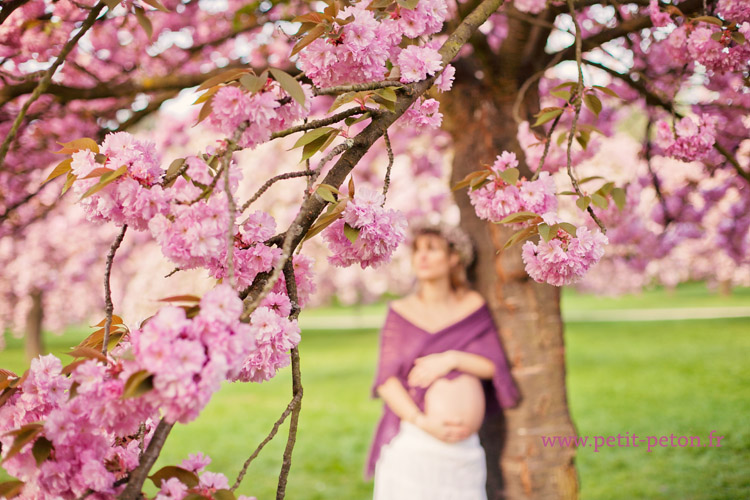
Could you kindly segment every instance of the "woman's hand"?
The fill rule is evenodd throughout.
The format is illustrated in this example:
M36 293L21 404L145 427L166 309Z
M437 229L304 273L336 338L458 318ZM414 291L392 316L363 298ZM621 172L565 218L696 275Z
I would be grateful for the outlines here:
M415 420L415 425L442 441L451 443L460 441L469 437L473 432L457 418L453 418L439 419L425 415L420 413Z
M455 368L457 364L456 356L454 351L444 351L446 352L432 354L415 359L414 367L410 371L407 378L409 385L416 387L427 387L439 378L443 376Z

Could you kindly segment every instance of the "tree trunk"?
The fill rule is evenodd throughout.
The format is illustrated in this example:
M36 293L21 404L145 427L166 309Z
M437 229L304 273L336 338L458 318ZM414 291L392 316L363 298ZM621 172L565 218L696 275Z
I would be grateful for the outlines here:
M29 361L42 354L44 350L42 332L43 313L42 292L38 290L31 291L32 306L27 316L27 320L25 336L25 344L26 354Z
M520 500L574 499L578 497L578 478L574 464L575 448L543 447L541 436L572 436L576 434L567 405L565 381L565 362L559 288L534 282L525 272L519 244L505 251L500 250L512 231L500 225L488 223L477 218L468 198L466 189L455 191L463 226L473 238L478 250L476 289L485 296L493 312L522 400L517 408L505 411L504 418L486 424L480 434L488 459L488 499L493 500L503 499ZM452 134L455 151L451 182L455 183L484 164L492 164L496 156L504 150L515 151L522 163L523 156L516 139L517 127L511 116L514 97L502 99L483 87L480 80L456 78L454 89L441 100L445 128Z

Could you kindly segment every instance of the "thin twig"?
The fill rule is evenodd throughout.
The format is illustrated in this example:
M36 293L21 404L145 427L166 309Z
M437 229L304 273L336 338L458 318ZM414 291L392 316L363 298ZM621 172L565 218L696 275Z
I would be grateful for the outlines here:
M544 149L537 168L531 180L536 180L541 172L546 158L549 152L551 143L551 138L554 131L562 115L562 113L556 117L547 133L545 140L545 144Z
M292 246L294 241L297 236L301 235L302 231L300 223L306 215L304 210L300 210L294 220L285 234L282 249L282 253L275 265L272 273L264 285L260 293L254 298L250 293L244 298L245 308L241 316L241 320L246 321L258 306L260 302L272 289L278 280L284 267L292 252ZM318 166L314 171L316 176L320 173L324 165L335 156L354 146L356 140L348 139L334 148L320 162Z
M227 198L228 210L228 223L226 249L227 257L226 261L227 271L227 276L230 286L234 289L236 286L234 272L234 260L233 256L234 252L235 228L236 205L231 192L229 163L231 162L231 152L224 157L226 165L224 169L224 184L225 194Z
M284 500L288 476L291 466L291 459L294 446L296 442L296 436L301 405L303 390L301 382L301 373L298 346L294 346L291 350L292 382L292 391L295 398L299 397L297 404L293 407L290 419L289 433L286 447L284 452L277 490L276 500ZM284 266L284 274L287 293L292 303L292 310L290 314L289 319L293 321L297 319L300 311L297 294L296 279L294 272L292 261L287 261Z
M245 202L241 208L242 213L265 192L271 185L280 180L305 176L310 176L315 175L315 171L309 170L299 171L283 173L275 176L265 182L247 202Z
M239 486L244 478L249 467L253 460L258 456L260 452L265 446L269 442L274 438L280 427L301 399L302 395L301 392L295 395L277 420L269 433L245 462L234 483L230 490L234 492Z
M573 0L567 0L572 20L575 27L575 44L576 60L578 72L577 95L574 101L575 112L570 132L567 143L567 171L576 192L580 198L584 197L577 180L572 170L572 144L576 129L583 101L584 92L582 66L582 38L580 26L576 16ZM601 229L602 233L606 233L606 228L599 218L598 218L589 203L587 208L588 213Z
M395 80L393 81L384 81L350 85L346 85L324 88L313 88L313 93L315 96L328 95L337 95L348 92L355 92L380 89L395 86L400 88L404 85Z
M0 166L3 166L7 154L11 143L14 139L29 108L45 91L51 82L53 76L56 71L65 60L67 56L83 36L94 24L99 14L106 5L103 1L93 8L84 21L76 35L67 42L54 62L46 72L35 88L30 97L24 104L16 117L10 130L0 147Z
M358 107L351 108L326 118L305 123L280 131L276 132L271 135L270 140L290 135L302 131L311 130L336 123L349 117L369 112L373 115L377 114L380 111L368 108L363 109Z
M110 282L111 270L115 254L122 242L127 229L128 225L124 224L120 232L111 246L106 261L104 281L105 295L106 320L105 321L103 341L102 354L106 356L108 347L111 326L112 322L113 310L114 309L111 294Z
M656 173L653 169L651 161L651 153L652 145L650 136L653 123L651 119L649 119L646 126L645 135L645 142L646 140L644 151L647 168L651 176L653 185L656 193L661 205L664 217L664 225L665 227L673 220L669 212L665 199L661 190L661 183Z
M385 199L389 188L390 182L390 175L391 171L394 161L394 155L389 136L386 129L383 135L384 140L389 161L387 166L383 189L383 195L384 199L381 206L384 206L386 200Z

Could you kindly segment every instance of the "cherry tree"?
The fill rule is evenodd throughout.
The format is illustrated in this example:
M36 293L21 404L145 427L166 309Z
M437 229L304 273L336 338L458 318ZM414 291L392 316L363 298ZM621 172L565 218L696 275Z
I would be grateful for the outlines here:
M16 0L3 5L0 15L3 143L0 147L0 237L10 239L60 212L57 192L71 198L87 219L116 233L105 254L103 309L98 329L73 350L78 359L65 367L54 355L37 358L24 376L3 372L0 387L3 467L19 480L1 485L6 496L75 498L86 496L137 498L173 425L194 420L223 380L261 383L291 364L292 398L278 420L291 422L276 498L284 498L303 392L299 363L297 318L317 287L310 256L299 251L310 238L322 241L333 266L379 269L388 263L405 236L406 216L386 203L402 186L390 181L398 148L444 128L453 154L452 184L462 220L479 246L478 287L493 308L524 401L501 422L487 426L484 441L492 463L488 487L493 498L555 498L576 495L575 449L541 448L539 435L575 433L566 405L558 286L575 283L603 263L623 273L645 269L693 241L716 247L737 269L747 265L748 227L747 114L750 8L734 0L668 2L632 0L611 5L602 1L488 0L476 1L408 0L338 3L244 2ZM123 319L109 284L121 244L134 233L149 235L177 274L201 269L217 284L200 296L174 289L151 317ZM174 98L195 101L198 126L224 138L166 161L162 145L126 132ZM252 460L275 433L276 425L234 481L206 470L209 460L201 454L150 475L163 497L232 498ZM243 198L239 188L247 169L239 156L288 137L304 168L279 162L278 171ZM606 166L584 176L586 165L617 131L628 124L636 133L642 157L626 177L615 178ZM296 207L284 228L257 203L277 183L299 186ZM387 160L383 176L359 176L374 145ZM176 136L185 123L166 123ZM695 176L674 173L690 164Z

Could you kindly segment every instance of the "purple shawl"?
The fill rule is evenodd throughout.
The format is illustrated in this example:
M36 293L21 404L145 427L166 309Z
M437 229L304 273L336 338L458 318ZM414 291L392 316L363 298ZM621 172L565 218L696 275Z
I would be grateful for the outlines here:
M520 398L516 385L512 379L491 313L486 303L472 313L457 322L434 333L421 329L403 317L392 308L389 301L387 315L380 336L379 358L375 379L371 389L371 398L378 398L376 388L392 376L397 377L420 409L424 412L424 396L428 388L411 387L406 380L416 358L430 354L455 350L481 355L493 361L496 368L492 380L482 380L486 404L485 418L501 411L501 407L506 408L515 406ZM384 403L384 410L374 435L364 473L365 480L372 478L381 447L389 442L399 432L400 418ZM452 370L443 378L452 379L462 374L458 370Z

